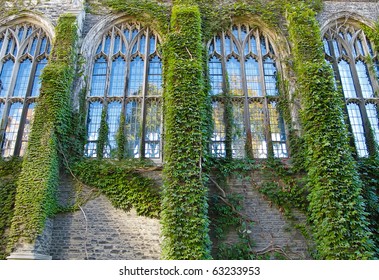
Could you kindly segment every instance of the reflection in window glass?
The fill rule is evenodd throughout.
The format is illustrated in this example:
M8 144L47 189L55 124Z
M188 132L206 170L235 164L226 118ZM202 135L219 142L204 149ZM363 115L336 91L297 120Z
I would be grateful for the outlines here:
M338 65L338 67L341 79L341 82L345 98L353 98L357 97L353 80L349 63L343 60L341 60Z
M1 97L5 97L8 96L8 93L11 79L13 67L14 64L12 60L8 59L3 65L3 67L0 76L0 82L1 80L0 87L0 95Z
M95 63L93 71L91 89L91 96L102 96L104 95L106 79L107 67L107 63L105 59L106 58L100 57Z
M365 98L369 98L374 97L373 95L373 91L369 77L368 70L364 62L360 61L359 60L356 64L357 73L358 77L362 92L363 97Z
M28 141L34 115L34 113L35 103L30 103L32 104L29 104L27 109L25 121L24 128L22 136L21 147L20 152L20 156L23 156L25 153Z
M371 103L367 103L369 104L366 104L366 109L369 120L374 136L376 142L379 146L379 122L378 109L376 105Z
M123 58L119 57L114 61L112 63L112 67L111 76L110 87L109 96L123 96L125 84L125 62Z
M136 57L135 59L131 61L130 66L129 87L128 92L128 96L140 96L142 93L143 78L144 72L144 62L140 57Z
M334 38L334 44L344 48L344 54L347 56L343 56L337 51L331 56L326 56L327 61L332 64L334 69L337 70L335 74L335 78L342 86L343 92L347 106L347 111L349 119L349 130L354 141L357 154L362 157L375 153L373 143L369 143L372 139L371 131L373 132L375 140L378 141L378 123L379 121L376 107L379 100L375 93L379 91L377 79L378 73L377 53L375 53L369 41L365 36L364 31L359 27L345 23L343 24L334 26L327 30L324 38ZM366 61L373 61L373 67L368 67ZM344 36L336 36L337 32ZM371 130L363 128L371 126Z
M94 102L89 104L89 110L87 120L87 137L88 143L86 146L85 151L85 155L88 157L96 157L97 155L97 147L96 143L98 139L101 122L102 108L102 104L99 102Z
M127 156L134 158L140 158L140 137L141 111L141 107L139 103L135 101L131 101L133 102L128 103L126 107L126 130L127 140L126 138L127 146Z
M226 156L225 143L226 138L225 131L224 109L224 105L220 102L214 101L212 104L213 112L212 110L213 116L214 127L213 132L211 138L211 152L212 156L217 157L224 157Z
M216 157L227 157L242 158L250 154L255 158L267 158L268 156L287 157L284 123L278 111L274 117L275 122L269 120L270 101L278 100L277 79L277 68L274 50L269 38L256 28L252 28L245 25L234 25L233 29L223 33L224 39L216 35L209 44L209 70L211 88L210 92L213 104L213 116L214 130L210 146L212 155ZM215 54L213 44L216 40L220 41L220 49L225 49L225 54ZM271 133L270 122L279 129L281 140L277 140L277 133ZM223 105L231 102L232 110L224 112ZM230 97L221 95L223 87L229 90ZM231 49L245 50L243 56ZM230 128L224 124L230 122L234 123ZM230 140L224 138L228 133L232 136ZM221 65L225 65L226 69L222 69ZM225 122L221 127L220 122Z
M222 89L223 78L222 71L222 65L220 60L214 56L209 60L209 71L210 75L211 91L212 95L222 94L223 90Z
M273 143L274 152L274 156L280 158L285 158L289 155L287 154L286 141L286 137L283 118L280 113L278 108L276 102L270 102L269 104L270 124L271 132L271 136Z
M30 74L31 67L32 63L29 59L27 59L20 64L20 67L18 73L15 87L13 95L15 97L25 97L28 85Z
M148 90L147 95L152 96L157 96L162 94L162 64L160 59L158 56L154 56L150 61L149 65L148 80Z
M366 139L363 126L361 114L358 105L352 103L347 105L348 113L351 126L354 135L355 143L358 154L360 157L364 157L368 156L368 152L366 144Z
M249 103L250 123L252 138L252 146L253 154L254 158L266 158L268 154L267 147L267 141L265 135L264 112L264 107L262 103L254 102L250 104Z
M43 70L47 63L47 59L46 58L38 62L35 73L33 82L33 86L31 94L32 97L36 97L39 96L40 92L41 84L40 76Z
M265 81L266 91L266 95L270 95L272 96L277 95L277 91L276 84L277 83L276 78L276 70L275 63L272 59L268 58L266 59L265 59L263 64L264 70Z
M232 108L233 106L232 112L233 110L233 122L232 141L232 145L231 143L232 148L233 158L244 158L245 156L245 149L246 135L244 125L244 104L241 102L234 102Z
M152 101L147 104L146 111L145 137L145 157L150 158L160 158L160 143L161 127L162 107L159 101L155 100L150 100Z
M0 32L0 41L5 43L0 45L0 102L3 112L0 116L3 130L0 133L0 143L3 157L18 156L23 156L27 147L34 111L35 104L41 87L39 77L43 68L47 63L48 55L47 50L50 46L50 39L42 29L38 27L25 22L7 28Z
M230 92L232 95L236 95L238 96L243 95L240 68L240 62L235 58L233 57L228 60L226 65L229 81Z
M117 142L116 138L119 130L120 120L122 105L121 103L116 101L117 102L112 102L108 104L107 113L108 136L108 139L106 147L104 149L104 157L108 157L107 158L116 156Z
M18 102L11 105L7 120L7 125L6 125L4 137L2 149L2 156L4 157L8 157L13 156L15 147L16 146L17 136L19 129L21 118L23 108L23 104L19 102Z
M94 65L91 80L91 90L86 100L90 105L101 98L105 112L102 117L100 108L96 114L96 126L91 130L102 129L98 125L103 117L107 124L108 129L106 143L101 155L108 158L114 158L118 156L137 158L144 157L158 160L162 158L162 141L161 137L162 129L162 63L158 49L160 39L147 28L143 28L135 23L123 23L116 26L110 27L103 36L99 43L98 50L104 45L105 52L112 47L112 55L106 54L94 54ZM86 156L100 157L96 150L98 142L98 133L91 132L87 135ZM117 138L118 133L123 133L125 147L124 154L120 154ZM125 119L124 126L120 127L120 119ZM92 115L90 107L88 115Z
M245 63L245 71L248 95L249 97L262 96L263 96L262 90L261 87L259 69L258 61L255 59L250 57Z

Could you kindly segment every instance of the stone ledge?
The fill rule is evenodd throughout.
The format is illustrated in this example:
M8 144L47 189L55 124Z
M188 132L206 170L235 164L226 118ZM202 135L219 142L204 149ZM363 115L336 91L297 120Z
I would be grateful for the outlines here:
M32 253L20 253L14 252L16 253L12 253L11 255L7 257L7 260L52 260L52 256L45 255L41 254Z

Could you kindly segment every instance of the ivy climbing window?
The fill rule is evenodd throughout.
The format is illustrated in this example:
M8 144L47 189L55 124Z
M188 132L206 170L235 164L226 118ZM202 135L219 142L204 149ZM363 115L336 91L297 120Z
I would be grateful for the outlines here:
M379 102L378 93L379 89L378 80L379 68L374 66L378 65L378 57L369 41L362 30L352 25L343 24L339 26L334 26L325 32L323 40L326 60L330 63L334 71L337 82L342 88L344 98L346 106L345 107L349 130L352 136L356 152L359 157L366 157L371 154L375 154L375 147L379 142L379 120L378 108Z
M214 36L208 44L208 60L211 88L210 92L212 100L214 126L211 141L211 154L215 157L225 157L242 158L246 157L265 158L272 156L279 158L288 158L286 134L283 118L278 106L279 96L277 85L277 65L275 53L269 37L256 28L252 28L247 25L233 25L231 29Z
M88 107L87 120L87 143L85 147L85 157L100 157L113 158L118 157L147 158L158 160L162 159L162 64L160 54L158 50L159 44L159 37L148 28L144 28L136 23L124 23L112 27L104 34L98 44L96 52L93 57L94 61L89 92L87 98Z
M0 137L1 153L2 157L21 156L25 153L31 126L33 120L34 110L40 91L40 75L47 62L48 57L50 50L50 40L46 33L40 28L34 25L27 23L23 23L0 30L0 121Z

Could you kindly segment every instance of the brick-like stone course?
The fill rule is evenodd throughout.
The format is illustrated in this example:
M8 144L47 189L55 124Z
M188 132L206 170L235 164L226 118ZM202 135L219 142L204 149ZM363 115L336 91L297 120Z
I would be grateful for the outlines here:
M309 252L308 243L300 231L294 228L295 223L301 223L305 222L306 218L304 214L294 209L293 212L296 220L288 220L280 210L280 209L271 202L260 193L257 188L265 180L260 172L256 172L252 174L251 179L235 178L230 178L227 183L229 187L228 192L241 194L243 198L243 208L242 212L254 222L250 235L254 243L253 251L258 252L267 251L268 253L279 252L284 252L286 257L290 259L311 259ZM225 242L232 243L236 241L237 235L233 231ZM218 192L216 188L212 188L212 192Z
M133 209L129 212L117 209L113 207L108 199L103 195L99 195L81 207L83 211L77 211L73 213L58 214L54 219L54 225L52 233L52 243L50 249L50 255L55 259L67 260L68 259L81 259L118 260L159 259L160 255L160 227L159 220L142 217L138 216ZM73 192L70 191L72 184L68 180L64 180L61 188L61 192L65 198L61 198L61 203L64 199L71 201ZM88 194L91 190L85 190Z

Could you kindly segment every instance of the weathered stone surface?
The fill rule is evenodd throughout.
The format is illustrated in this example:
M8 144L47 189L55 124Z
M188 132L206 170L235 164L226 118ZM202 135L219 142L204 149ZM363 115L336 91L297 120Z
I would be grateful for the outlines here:
M66 213L57 215L54 220L54 226L52 232L52 243L50 249L50 253L53 259L98 259L102 260L107 259L117 260L126 259L159 259L160 255L160 227L159 220L142 217L138 216L133 209L127 213L122 210L115 209L104 195L101 195L81 206L82 211L77 211L73 213ZM66 178L61 186L60 194L60 203L72 204L75 192L73 191L72 182ZM85 188L83 196L90 194L91 190Z

